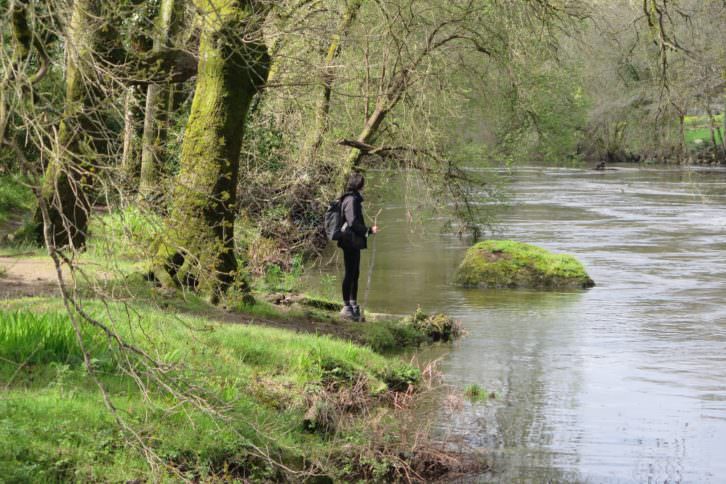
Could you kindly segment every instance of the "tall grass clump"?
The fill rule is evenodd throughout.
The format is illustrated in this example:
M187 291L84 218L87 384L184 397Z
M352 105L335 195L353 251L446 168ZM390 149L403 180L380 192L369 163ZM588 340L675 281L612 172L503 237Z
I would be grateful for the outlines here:
M0 311L0 359L21 364L47 364L53 362L75 365L83 362L83 355L72 325L67 315L60 313L44 313L40 314L22 310L18 311ZM100 334L89 328L82 328L82 335L85 349L99 362L108 358L108 350Z

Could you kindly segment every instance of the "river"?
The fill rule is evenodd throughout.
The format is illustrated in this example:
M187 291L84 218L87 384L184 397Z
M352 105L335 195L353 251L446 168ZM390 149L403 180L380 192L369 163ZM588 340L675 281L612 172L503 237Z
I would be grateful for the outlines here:
M484 449L492 462L493 472L473 479L477 482L726 482L726 180L726 170L623 166L611 171L532 166L496 173L508 181L512 196L509 207L502 211L497 238L510 238L578 256L598 285L593 290L570 292L536 292L505 290L466 290L451 285L452 276L467 242L439 232L436 218L422 225L410 222L405 202L387 199L380 217L381 234L364 256L360 297L373 310L397 313L411 312L420 304L426 311L443 311L461 320L468 334L458 342L423 351L421 359L439 358L446 382L460 388L475 382L497 396L480 403L466 402L462 411L436 411L437 430L462 436L471 447ZM367 297L368 267L375 251L375 264ZM375 212L379 205L374 196L366 210ZM334 273L337 268L328 266L322 272ZM331 277L322 278L332 291Z

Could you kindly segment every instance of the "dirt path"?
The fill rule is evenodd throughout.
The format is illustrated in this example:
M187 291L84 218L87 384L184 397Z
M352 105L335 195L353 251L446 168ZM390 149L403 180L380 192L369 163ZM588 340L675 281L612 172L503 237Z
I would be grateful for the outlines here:
M192 310L181 305L163 303L160 305L170 311L195 315L230 324L255 324L279 328L302 333L325 334L337 337L367 343L359 324L343 321L337 318L337 311L331 311L329 317L321 316L320 312L307 311L305 307L297 305L298 310L302 309L302 317L263 317L228 311L218 307L210 306L202 310ZM38 296L59 295L54 264L49 257L30 256L29 254L20 254L16 256L0 256L0 299L11 299ZM392 319L392 315L376 314L369 314L369 320ZM281 315L285 313L288 308L280 306Z
M317 315L310 314L299 318L279 319L266 317L262 317L241 313L225 311L217 308L210 308L204 311L187 311L187 313L230 324L259 325L282 329L299 333L329 335L337 338L355 341L364 344L369 343L361 331L360 323L344 321L331 317L325 321Z
M55 268L50 258L30 257L21 254L17 256L0 256L0 299L4 299L58 294Z

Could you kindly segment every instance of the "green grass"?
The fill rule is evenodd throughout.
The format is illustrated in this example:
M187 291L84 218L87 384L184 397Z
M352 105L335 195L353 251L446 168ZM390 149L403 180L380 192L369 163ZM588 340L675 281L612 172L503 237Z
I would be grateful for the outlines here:
M337 451L341 439L351 444L364 442L365 418L339 432L336 438L304 431L303 421L311 395L320 394L327 382L336 381L341 389L362 378L367 382L365 388L372 401L388 389L402 389L420 378L419 370L355 344L325 336L308 335L259 326L222 324L200 317L173 314L138 305L130 309L141 317L125 320L126 310L122 305L89 303L88 310L106 322L115 321L114 326L126 339L142 347L166 363L179 365L173 372L225 404L228 420L223 425L191 406L177 403L161 392L153 390L146 402L132 379L115 368L116 354L101 334L91 329L84 330L84 343L92 348L98 373L124 417L139 429L160 456L200 479L222 476L227 468L253 479L279 479L279 472L251 454L250 444L269 448L274 457L293 466L316 461L326 472L337 472L328 457ZM103 405L100 394L81 364L80 351L67 317L60 313L61 304L49 298L4 302L0 315L0 382L10 382L0 404L0 467L8 481L121 481L148 478L149 469L136 451L124 444L117 427ZM35 312L17 308L32 307Z
M711 139L710 121L708 116L704 115L697 116L685 116L685 139L686 145L692 148L696 148L699 146L710 145ZM723 114L721 114L714 116L715 124L723 129ZM700 143L696 142L700 139Z
M75 333L66 314L60 313L53 313L35 314L24 311L6 311L0 313L0 358L14 362L34 365L47 364L52 362L64 364L80 364L82 360L82 353ZM96 358L107 358L104 343L97 335L84 326L82 336L85 347L94 354Z
M688 145L696 145L696 140L700 140L705 143L709 143L711 139L710 129L707 127L703 128L698 128L690 129L685 132L685 140Z
M458 284L470 287L511 288L549 288L590 287L594 284L587 274L582 264L571 255L550 253L544 249L528 244L507 240L490 240L477 243L467 251L464 259L458 269L455 277Z
M0 223L5 222L15 215L31 210L34 202L34 197L32 192L26 184L27 180L23 177L19 175L2 175L0 178Z

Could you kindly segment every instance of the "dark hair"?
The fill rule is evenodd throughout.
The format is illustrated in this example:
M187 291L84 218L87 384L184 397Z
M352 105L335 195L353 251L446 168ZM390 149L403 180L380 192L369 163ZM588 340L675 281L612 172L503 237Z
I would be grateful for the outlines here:
M365 181L363 176L360 172L355 172L350 175L346 187L346 191L357 191L361 190L364 186Z

